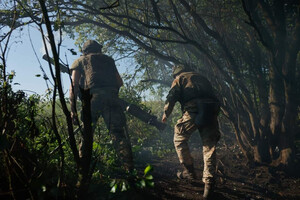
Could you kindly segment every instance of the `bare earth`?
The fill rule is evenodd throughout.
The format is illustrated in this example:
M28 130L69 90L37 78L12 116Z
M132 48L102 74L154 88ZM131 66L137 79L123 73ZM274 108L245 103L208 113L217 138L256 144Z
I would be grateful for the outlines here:
M292 176L289 176L282 172L277 172L265 166L252 167L247 165L245 159L236 144L227 145L221 142L218 146L217 155L218 159L217 170L217 181L214 199L219 200L233 199L240 200L280 200L286 199L291 200L293 199L300 200L300 178L296 178L296 174ZM155 188L151 189L147 189L140 195L141 199L161 199L165 200L194 199L202 199L202 196L204 185L201 180L203 165L201 148L192 147L192 154L195 160L196 172L198 176L198 180L191 182L176 179L176 173L180 166L175 152L167 155L162 158L152 158L149 163L153 165L154 169L153 174L155 181Z

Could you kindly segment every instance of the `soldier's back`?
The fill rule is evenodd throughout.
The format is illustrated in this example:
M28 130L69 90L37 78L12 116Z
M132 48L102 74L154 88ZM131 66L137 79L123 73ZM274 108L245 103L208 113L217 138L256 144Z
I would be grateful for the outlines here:
M182 94L183 102L186 102L194 98L210 98L214 97L214 94L212 86L208 79L196 72L185 72L180 75L180 84L182 88Z
M116 67L112 58L106 55L99 53L97 54L90 54L86 55L83 61L84 62L85 82L86 88L97 89L105 87L115 87L117 84L116 75L117 71Z

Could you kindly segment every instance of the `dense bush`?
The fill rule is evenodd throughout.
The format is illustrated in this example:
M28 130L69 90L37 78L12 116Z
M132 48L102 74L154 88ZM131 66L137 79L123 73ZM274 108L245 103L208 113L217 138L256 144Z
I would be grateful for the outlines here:
M22 91L14 92L9 84L4 85L2 80L1 85L1 124L0 157L4 164L0 166L1 186L2 190L9 191L5 197L14 196L18 199L25 196L32 199L55 198L59 196L63 198L71 197L75 194L76 174L76 165L68 143L68 137L66 131L66 122L58 103L56 103L55 117L57 126L62 143L64 155L64 165L62 169L60 165L62 157L58 149L58 140L53 131L53 124L51 111L53 105L51 99L37 95L28 96ZM109 133L100 117L95 132L93 147L93 160L92 164L93 170L90 192L92 196L99 191L106 193L108 197L115 197L108 193L117 186L122 189L115 190L113 195L118 195L118 193L132 188L126 179L130 176L134 177L134 187L140 188L153 185L149 172L143 174L136 171L134 175L128 175L124 174L120 171L119 166ZM126 113L127 117L128 132L131 138L135 160L139 161L141 157L145 167L150 157L143 157L146 155L155 155L162 156L167 152L173 150L171 129L161 132L136 118ZM125 87L121 93L121 97L130 102L139 106L145 110L152 110L154 115L161 117L163 102L142 102L141 98L135 94L129 94ZM75 137L79 145L81 133L75 128ZM64 173L62 181L59 174L61 169ZM58 184L62 182L63 188L58 188ZM122 183L126 186L121 187Z

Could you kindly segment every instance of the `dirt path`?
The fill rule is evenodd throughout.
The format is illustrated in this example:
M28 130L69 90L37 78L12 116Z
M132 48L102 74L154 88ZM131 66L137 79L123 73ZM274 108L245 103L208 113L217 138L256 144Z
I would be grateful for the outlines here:
M298 178L287 177L284 173L273 172L265 166L257 167L250 167L246 165L246 162L236 145L234 145L229 148L225 147L219 148L217 153L218 157L216 194L214 199L219 200L233 199L258 200L293 199L300 200L300 179ZM155 188L146 190L147 195L143 195L149 197L149 199L168 199L172 200L183 199L202 199L202 196L204 185L201 180L203 165L202 154L198 148L193 148L192 154L195 160L196 172L198 176L198 180L191 182L182 181L176 178L176 173L180 166L175 152L167 155L162 159L156 158L152 158L150 163L154 166L153 175L155 179Z

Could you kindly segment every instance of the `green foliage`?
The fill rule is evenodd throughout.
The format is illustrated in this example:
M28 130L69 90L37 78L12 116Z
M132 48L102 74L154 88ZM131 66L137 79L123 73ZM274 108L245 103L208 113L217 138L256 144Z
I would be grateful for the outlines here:
M153 172L153 167L150 165L146 165L148 166L144 169L144 173L143 176L139 176L136 170L135 170L129 174L128 173L128 178L124 179L113 179L110 184L111 189L110 191L111 193L115 193L124 192L133 189L142 189L148 187L154 187L154 182L153 177L151 174L152 170Z
M100 118L97 124L97 126L95 130L93 148L93 157L96 159L97 163L96 169L99 171L99 175L106 177L108 177L112 174L117 172L120 171L118 160L115 150L113 146L113 142L111 136L108 131L102 118Z
M32 195L40 199L57 197L58 193L57 183L59 178L59 164L61 160L61 156L56 149L58 145L57 140L53 132L51 109L51 102L48 100L38 95L27 96L21 91L14 92L11 87L13 80L14 73L10 73L7 77L7 82L1 75L0 84L0 106L1 110L0 119L0 159L4 162L4 167L0 167L0 187L5 188L12 182L17 195L22 195L26 198ZM64 145L65 157L65 175L69 178L64 184L69 185L73 185L76 178L73 172L76 171L74 160L68 145ZM66 142L65 131L65 120L58 111L56 117L63 144ZM11 168L11 170L5 170L5 166Z

